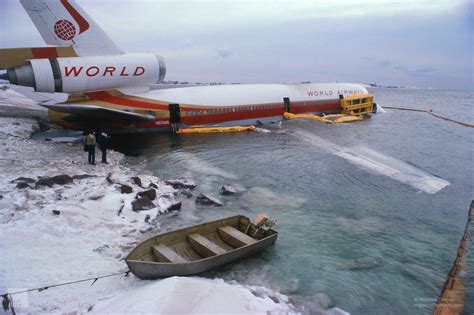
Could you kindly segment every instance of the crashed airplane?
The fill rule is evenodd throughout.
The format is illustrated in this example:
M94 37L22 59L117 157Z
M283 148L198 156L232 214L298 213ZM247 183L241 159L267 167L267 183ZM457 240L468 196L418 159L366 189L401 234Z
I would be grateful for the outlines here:
M58 103L41 103L49 109L49 115L54 122L65 128L77 130L100 128L113 133L151 132L162 131L170 132L195 126L244 126L281 121L285 112L296 114L311 113L318 115L340 113L342 98L350 96L368 94L367 90L361 85L345 83L301 84L241 84L149 89L164 80L166 72L165 62L161 56L147 53L131 54L122 51L74 0L20 0L25 9L47 44L55 46L32 48L12 48L0 49L0 69L7 71L0 78L16 85L31 87L38 92L70 94L66 101Z

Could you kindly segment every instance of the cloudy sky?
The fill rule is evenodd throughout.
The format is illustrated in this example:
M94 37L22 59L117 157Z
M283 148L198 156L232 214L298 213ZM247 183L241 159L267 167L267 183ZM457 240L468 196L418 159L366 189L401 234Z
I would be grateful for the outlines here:
M215 0L211 1L169 0L162 1L128 0L77 0L82 6L123 50L130 52L156 52L164 57L167 65L167 80L199 82L214 82L271 83L308 81L315 82L361 82L388 85L410 85L422 87L473 89L474 2L470 0L346 0L330 1L308 0ZM0 0L0 48L44 46L42 39L17 0Z

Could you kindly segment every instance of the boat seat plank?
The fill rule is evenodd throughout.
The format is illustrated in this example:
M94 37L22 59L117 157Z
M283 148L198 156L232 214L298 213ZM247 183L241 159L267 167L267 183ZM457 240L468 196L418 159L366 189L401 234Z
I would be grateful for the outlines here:
M164 244L159 244L161 245L156 245L152 246L152 249L154 254L159 262L181 263L185 263L189 261L188 260L184 258L177 253L172 249Z
M219 227L218 230L219 234L224 241L232 246L236 248L244 246L253 244L257 242L257 240L256 240L233 227L229 225L225 225L227 226Z
M188 235L188 240L191 245L196 252L202 256L207 257L208 257L225 254L227 251L224 249L203 236L197 233L193 233L195 234Z

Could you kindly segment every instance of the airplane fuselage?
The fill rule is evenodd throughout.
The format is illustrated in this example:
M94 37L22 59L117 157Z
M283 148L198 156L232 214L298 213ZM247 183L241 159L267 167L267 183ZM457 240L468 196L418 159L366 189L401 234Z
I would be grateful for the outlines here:
M143 121L117 121L104 123L99 121L83 121L71 119L70 115L56 113L52 111L50 115L58 124L68 128L82 130L99 127L117 133L170 131L175 127L187 127L209 125L218 126L249 125L282 121L284 112L299 113L331 114L340 112L340 94L344 97L369 93L362 85L343 83L323 83L321 84L245 84L187 87L155 90L132 94L124 94L119 91L110 91L90 92L85 94L88 99L74 104L102 106L101 107L153 116L154 119Z

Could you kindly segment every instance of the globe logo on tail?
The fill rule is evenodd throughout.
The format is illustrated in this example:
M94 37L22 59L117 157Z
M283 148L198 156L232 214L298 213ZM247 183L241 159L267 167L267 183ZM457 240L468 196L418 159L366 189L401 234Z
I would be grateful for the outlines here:
M54 27L54 31L55 33L60 39L65 40L71 40L75 37L76 33L76 29L75 27L70 21L66 20L60 20L55 23Z

